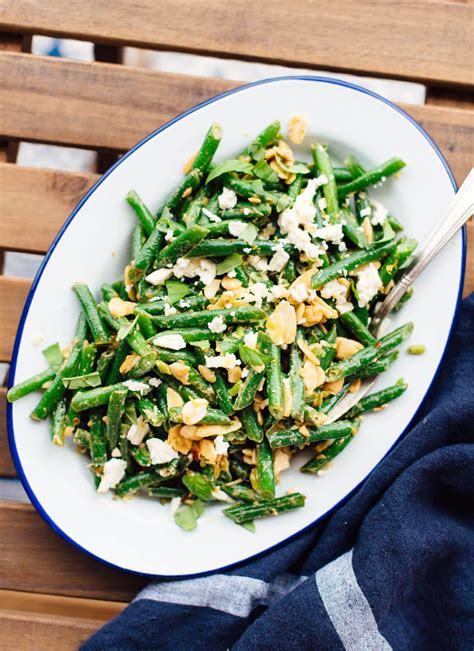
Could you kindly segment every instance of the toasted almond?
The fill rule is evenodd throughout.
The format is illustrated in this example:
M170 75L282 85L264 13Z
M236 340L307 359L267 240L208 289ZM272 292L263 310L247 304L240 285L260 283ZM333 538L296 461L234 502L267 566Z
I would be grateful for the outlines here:
M325 317L329 319L334 319L338 318L338 312L334 309L320 297L316 295L311 298L313 304L321 309Z
M186 198L190 196L192 194L193 188L191 187L189 187L185 189L185 190L182 194L182 198Z
M264 419L261 411L259 409L256 413L256 417L257 421L260 426L263 426L264 422Z
M314 364L318 366L320 365L320 361L313 352L310 347L307 343L303 338L298 338L296 342L298 346L303 353L306 358Z
M289 121L289 137L291 142L295 144L302 144L306 131L307 125L307 121L305 115L296 115L291 117Z
M238 289L242 287L242 285L241 281L237 278L233 278L228 276L224 276L221 282L223 288L227 290L234 290Z
M125 301L118 297L113 297L108 303L108 308L110 313L112 317L116 318L128 316L134 313L136 305L135 303L129 301Z
M198 365L198 370L202 377L207 381L211 383L215 383L217 378L216 377L215 373L210 369L203 365Z
M217 458L216 450L213 441L207 439L203 439L197 443L195 447L196 447L199 459L207 462L212 465L216 462Z
M283 380L283 415L286 419L290 416L291 412L293 399L291 390L290 379L285 377Z
M248 201L251 203L257 205L261 203L261 199L257 196L253 196L248 199Z
M278 164L276 160L271 160L269 164L270 166L276 173L280 179L287 180L289 177L291 173L290 173L285 170Z
M308 290L312 289L311 281L314 274L318 271L318 267L313 267L306 271L295 279L289 288L290 291L299 285L303 283Z
M373 231L371 223L369 217L365 217L361 224L362 229L365 236L370 245L373 241Z
M271 147L266 150L264 156L265 160L269 160L275 157L275 156L277 152L277 148L275 147Z
M236 417L230 425L183 425L180 431L181 435L192 440L200 440L204 438L228 434L241 428L241 423Z
M256 450L257 449L254 448L250 449L244 449L242 450L244 463L248 464L249 465L257 465L257 457Z
M286 180L285 181L284 180L285 184L290 185L296 180L296 174L294 173L290 173L290 174Z
M290 467L291 455L291 451L289 447L277 448L273 454L273 462L275 478L277 482L279 482L281 473Z
M292 150L288 144L284 140L280 140L276 149L275 153L277 153L287 162L291 164L294 163L295 158Z
M357 352L363 349L363 345L359 342L355 340L343 337L336 337L336 359L342 360L352 356Z
M295 307L285 300L281 300L273 312L267 320L266 327L268 334L273 343L277 345L290 344L295 340L297 325Z
M209 404L207 400L203 398L195 398L185 403L182 408L181 413L183 420L184 424L189 425L194 425L201 421L205 417L207 413L207 409Z
M196 158L197 152L196 150L188 159L187 159L183 166L183 172L186 176L191 170L194 162Z
M349 388L349 390L352 394L353 393L357 392L360 388L361 383L361 379L359 378L352 382Z
M310 432L307 426L303 424L303 425L298 428L299 433L306 437L308 437L310 436Z
M121 365L118 371L122 374L127 374L140 360L140 356L136 353L132 353L127 355Z
M227 370L228 380L231 384L234 384L240 380L242 375L242 369L238 366L236 366Z
M168 387L166 395L167 399L167 403L168 409L175 408L180 408L184 405L184 401L180 394L170 387Z
M171 427L168 433L167 441L171 446L174 450L182 454L188 454L192 447L192 441L183 437L180 433L181 425L176 425Z
M306 327L310 327L319 323L327 319L326 318L319 306L307 305L304 310L303 315L304 320L303 325Z
M313 364L311 361L307 360L304 364L302 368L299 372L300 376L303 377L306 393L307 395L311 395L315 389L323 384L325 380L325 374L323 370L320 366Z
M344 382L344 378L331 382L326 382L323 387L324 391L331 395L336 395L342 389Z
M305 304L304 303L300 303L296 308L296 312L295 310L297 322L298 325L303 324L305 323L304 312L305 308Z
M218 291L220 286L220 280L216 278L208 285L204 288L203 292L205 297L208 299L214 298Z
M173 362L169 367L173 376L184 385L189 385L189 380L188 378L189 374L189 370L190 370L188 366L182 362Z

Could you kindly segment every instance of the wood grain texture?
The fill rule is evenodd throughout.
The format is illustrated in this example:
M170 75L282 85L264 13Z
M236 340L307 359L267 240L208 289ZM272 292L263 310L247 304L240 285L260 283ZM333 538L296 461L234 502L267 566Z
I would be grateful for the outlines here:
M17 328L27 293L31 284L29 280L11 277L0 276L0 361L9 361L10 359Z
M43 253L47 250L58 231L72 210L85 193L100 176L84 173L71 173L45 169L21 167L0 162L0 248L19 251Z
M442 84L473 85L471 30L474 11L472 4L421 0L402 3L346 0L339 2L324 0L273 0L269 9L245 0L234 0L231 5L220 0L197 2L193 0L142 0L131 8L128 0L103 0L99 3L92 0L69 4L65 13L63 0L3 0L0 16L0 26L3 30L71 36L95 42L128 44L165 50L193 52L233 58L281 63L292 66L316 67L427 81Z
M6 419L6 389L2 387L0 390L0 477L12 478L16 476L16 471L14 467L10 452L8 441Z
M6 651L51 651L76 651L82 643L86 641L103 623L95 620L18 612L0 610L0 648Z
M6 590L18 590L22 591L127 602L149 581L146 577L140 577L107 567L75 549L51 530L30 505L10 502L0 502L0 588ZM36 561L32 572L32 561Z

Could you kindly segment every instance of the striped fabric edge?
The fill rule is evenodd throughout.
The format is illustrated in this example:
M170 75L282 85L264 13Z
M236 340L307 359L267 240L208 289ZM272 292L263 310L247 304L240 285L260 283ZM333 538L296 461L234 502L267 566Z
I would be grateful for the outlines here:
M317 587L328 616L334 627L346 651L391 651L392 647L382 635L379 630L372 610L357 580L353 566L353 550L350 550L316 572L315 578Z
M144 599L170 604L212 608L234 616L244 618L248 617L254 608L260 605L270 606L300 585L307 577L285 573L277 576L273 581L267 583L259 579L244 576L217 574L211 576L181 581L163 582L154 582L143 589L134 600L134 602Z

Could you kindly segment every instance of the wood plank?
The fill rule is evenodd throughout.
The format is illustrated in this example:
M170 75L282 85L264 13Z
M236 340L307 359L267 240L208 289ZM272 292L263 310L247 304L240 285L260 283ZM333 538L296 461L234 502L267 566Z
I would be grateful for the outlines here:
M407 3L396 3L347 0L343 3L318 0L309 3L304 0L273 0L270 11L263 11L261 5L243 0L234 0L231 5L220 0L197 2L193 0L144 0L134 4L131 12L128 0L104 0L100 3L90 0L72 4L65 13L63 0L18 0L4 3L0 15L0 27L5 30L66 36L97 42L127 44L166 50L192 52L234 58L281 63L292 66L316 67L419 80L444 84L473 85L471 32L474 10L472 4L420 0Z
M0 588L6 590L15 590L117 601L129 602L143 586L150 580L105 566L77 550L53 532L29 504L21 504L10 502L0 502ZM31 571L32 559L42 559L35 564L34 572Z
M76 204L99 177L98 175L85 173L71 173L45 169L21 167L4 163L0 163L0 232L0 249L42 253L46 251L58 231Z
M92 635L103 623L98 620L25 613L5 611L0 610L0 647L6 651L48 651L52 649L56 651L74 651Z
M0 53L0 133L19 139L77 145L82 147L126 150L147 134L180 112L216 94L238 86L238 82L155 72L104 63L89 63L62 60L50 57L33 57L29 55ZM458 177L464 176L469 167L474 138L474 111L436 106L415 106L405 105L406 109L426 126L432 136L439 141ZM19 113L18 106L27 107Z
M11 356L14 341L18 324L24 304L31 282L28 280L12 277L0 276L0 361L9 361Z
M0 477L12 478L16 476L16 471L11 457L8 440L6 421L6 389L2 387L0 390Z

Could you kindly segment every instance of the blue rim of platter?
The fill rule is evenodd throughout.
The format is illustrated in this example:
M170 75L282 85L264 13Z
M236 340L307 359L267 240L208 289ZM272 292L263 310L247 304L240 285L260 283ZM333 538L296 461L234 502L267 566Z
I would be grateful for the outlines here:
M359 85L338 79L320 76L300 75L290 75L261 80L243 85L213 97L198 104L169 121L145 137L119 159L92 187L76 206L58 233L46 254L29 290L19 323L14 346L10 368L10 383L13 387L19 348L27 315L38 284L52 254L69 225L83 206L102 183L122 162L155 136L194 112L223 98L257 86L284 81L307 81L342 86L367 95L389 106L406 119L422 134L442 163L455 191L457 186L450 168L442 153L433 140L418 122L402 109L389 100L378 94ZM110 562L96 555L83 547L74 540L55 523L42 506L31 487L23 470L16 446L13 425L13 404L7 403L7 412L8 439L12 456L17 473L30 500L36 510L53 530L77 549L107 566L132 574L172 580L179 579L195 578L226 570L255 559L286 544L314 526L333 512L354 493L386 457L409 429L429 393L443 361L452 336L462 297L466 262L466 225L462 230L462 249L460 281L454 314L445 347L429 387L408 425L384 456L365 478L360 482L335 505L325 513L294 534L264 550L239 561L204 572L181 575L161 575L133 570Z

